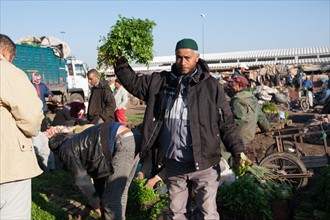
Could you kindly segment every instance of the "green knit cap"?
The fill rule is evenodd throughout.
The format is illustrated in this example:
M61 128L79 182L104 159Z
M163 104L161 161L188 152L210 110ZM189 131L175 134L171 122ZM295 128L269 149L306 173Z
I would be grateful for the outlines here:
M191 49L197 51L198 51L198 46L196 42L192 39L184 38L186 39L183 39L177 42L175 50L176 52L179 49Z

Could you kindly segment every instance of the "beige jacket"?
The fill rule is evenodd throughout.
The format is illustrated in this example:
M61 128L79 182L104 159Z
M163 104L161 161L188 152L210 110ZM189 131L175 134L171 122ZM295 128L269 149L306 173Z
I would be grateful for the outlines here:
M42 103L38 97L35 89L25 73L6 60L0 55L0 133L0 184L20 180L32 178L42 173L42 172L37 162L37 159L33 147L31 137L37 135L43 118Z

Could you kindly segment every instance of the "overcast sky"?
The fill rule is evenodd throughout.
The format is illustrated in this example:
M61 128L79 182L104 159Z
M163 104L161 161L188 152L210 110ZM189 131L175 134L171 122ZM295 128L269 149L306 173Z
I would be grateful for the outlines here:
M199 50L202 54L203 46L202 35L204 23L204 53L211 53L256 50L279 49L324 46L330 46L330 0L294 1L271 1L267 0L251 1L150 1L112 1L108 0L98 1L66 1L62 0L50 1L36 0L32 1L0 0L1 23L0 30L2 34L6 34L15 41L25 36L51 36L59 38L68 43L74 56L86 62L91 67L96 67L97 53L100 37L107 34L118 18L119 14L128 18L152 19L156 24L153 31L154 41L154 56L161 56L173 55L176 42L183 38L194 38L199 45ZM205 17L200 16L203 12Z

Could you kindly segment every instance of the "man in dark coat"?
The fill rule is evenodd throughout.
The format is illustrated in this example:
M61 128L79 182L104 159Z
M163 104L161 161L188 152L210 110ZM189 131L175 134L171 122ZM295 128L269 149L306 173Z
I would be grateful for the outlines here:
M220 141L222 141L235 160L235 164L239 164L240 154L244 148L242 141L238 135L235 122L229 105L226 99L224 91L218 80L211 76L206 62L200 58L197 43L191 39L183 39L177 43L175 50L176 62L172 67L172 71L156 72L150 75L137 76L124 57L118 56L115 68L115 73L127 91L147 103L143 125L143 132L141 145L142 157L149 150L154 147L158 148L162 157L165 168L166 183L169 190L169 209L171 219L187 219L188 210L186 208L190 192L190 185L195 194L196 204L199 210L199 219L219 219L216 203L216 193L218 188L220 173L219 164L221 155L220 150Z
M88 105L87 119L93 124L98 124L104 122L110 122L114 121L114 112L116 108L116 105L114 97L109 85L109 82L103 78L100 79L97 70L92 69L87 72L88 81L92 87Z

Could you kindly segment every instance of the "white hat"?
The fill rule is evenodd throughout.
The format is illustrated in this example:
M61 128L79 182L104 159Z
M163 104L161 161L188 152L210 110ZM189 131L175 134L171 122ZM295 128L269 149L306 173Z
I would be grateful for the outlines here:
M240 63L238 66L238 68L240 68L249 69L247 65L244 63Z

